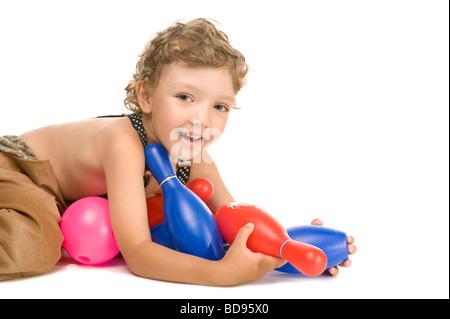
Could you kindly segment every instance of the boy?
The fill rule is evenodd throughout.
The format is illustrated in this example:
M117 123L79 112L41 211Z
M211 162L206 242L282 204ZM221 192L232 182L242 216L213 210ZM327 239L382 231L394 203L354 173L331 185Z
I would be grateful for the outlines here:
M171 250L152 242L147 219L146 198L162 193L158 184L145 170L144 146L151 143L160 143L176 157L193 162L189 169L179 167L179 178L184 180L205 177L211 180L215 188L214 196L207 202L213 211L234 200L224 184L215 165L204 149L210 141L206 131L213 132L212 139L217 138L223 132L231 109L235 107L235 96L244 84L247 68L244 57L229 44L227 36L206 19L196 19L186 23L178 23L159 33L148 43L137 64L136 73L126 88L127 94L125 104L134 114L121 117L105 117L41 128L21 135L0 137L0 280L24 277L46 272L59 260L63 238L59 229L60 216L66 207L65 202L89 196L108 195L111 221L116 241L129 268L136 275L160 280L220 286L234 285L258 279L269 271L284 264L285 260L252 252L246 248L246 241L253 229L252 223L243 227L224 258L219 261L210 261ZM355 250L349 239L349 251Z

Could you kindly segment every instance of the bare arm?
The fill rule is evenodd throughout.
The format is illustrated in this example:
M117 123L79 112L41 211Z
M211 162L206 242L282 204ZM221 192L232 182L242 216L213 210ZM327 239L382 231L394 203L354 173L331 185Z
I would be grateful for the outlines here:
M113 143L105 143L106 147L102 151L102 161L107 184L111 221L115 237L121 252L128 266L133 273L139 276L160 280L207 285L233 285L257 279L270 270L283 264L285 260L253 253L247 249L245 244L252 230L248 227L244 229L226 257L219 261L211 261L175 251L152 242L148 224L146 208L145 193L142 182L142 175L144 168L144 155L139 142L135 137L121 135L117 137Z
M161 280L205 284L208 284L213 279L208 274L208 269L212 268L211 262L171 250L152 242L147 219L145 193L142 182L142 174L144 170L144 156L139 142L134 137L119 136L103 150L104 158L102 159L107 185L111 221L115 237L121 252L131 271L139 276Z

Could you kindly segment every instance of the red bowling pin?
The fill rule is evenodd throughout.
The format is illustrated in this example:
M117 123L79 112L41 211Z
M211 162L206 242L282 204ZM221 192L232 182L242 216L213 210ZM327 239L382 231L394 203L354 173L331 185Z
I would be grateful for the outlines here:
M293 266L306 276L317 276L321 274L325 271L327 263L327 258L323 251L314 246L292 240L288 235L285 229L274 219L268 214L259 208L253 205L233 203L220 207L216 215L216 220L222 235L228 243L232 244L240 228L250 222L254 224L254 231L249 237L247 243L247 247L254 252L259 252L268 255L284 258Z

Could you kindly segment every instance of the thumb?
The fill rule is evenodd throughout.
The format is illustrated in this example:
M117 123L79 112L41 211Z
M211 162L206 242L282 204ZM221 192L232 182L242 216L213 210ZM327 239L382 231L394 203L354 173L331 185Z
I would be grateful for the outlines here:
M244 248L248 248L246 244L249 237L253 231L254 229L254 224L252 223L248 223L239 230L235 238L234 243L239 246Z

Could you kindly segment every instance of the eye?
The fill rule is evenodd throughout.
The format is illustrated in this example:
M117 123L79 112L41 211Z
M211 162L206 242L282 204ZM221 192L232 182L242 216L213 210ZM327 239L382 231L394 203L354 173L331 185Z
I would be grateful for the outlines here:
M183 94L181 94L176 97L183 101L188 102L192 102L193 100L189 95Z
M215 105L214 108L222 112L228 112L229 110L226 106L222 105Z

